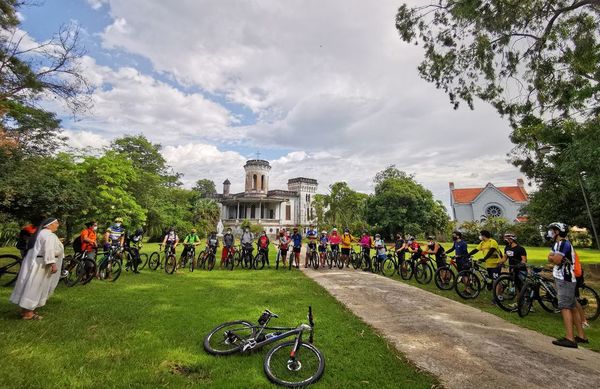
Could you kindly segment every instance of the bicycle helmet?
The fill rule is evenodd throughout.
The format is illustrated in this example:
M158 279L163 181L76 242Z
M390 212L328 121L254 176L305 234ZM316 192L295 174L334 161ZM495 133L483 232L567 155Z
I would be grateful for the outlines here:
M197 233L197 229L196 228L192 228L191 231L191 233Z
M338 231L337 228L332 228L334 229L331 231L336 232Z
M327 234L327 231L323 230L321 233L325 235Z
M547 227L549 231L551 230L558 231L559 236L564 237L568 236L567 235L568 231L569 228L567 224L560 222L554 222L550 224ZM546 237L547 238L552 238L548 233Z
M114 219L114 222L117 223L122 223L123 221L124 220L120 217L118 217Z
M510 232L506 232L503 237L505 238L503 239L510 239L514 241L518 240L517 239L517 237L514 233Z
M345 228L344 233L350 233L350 232L349 228Z
M379 237L380 239L381 235L380 234L376 234L375 236L376 238Z

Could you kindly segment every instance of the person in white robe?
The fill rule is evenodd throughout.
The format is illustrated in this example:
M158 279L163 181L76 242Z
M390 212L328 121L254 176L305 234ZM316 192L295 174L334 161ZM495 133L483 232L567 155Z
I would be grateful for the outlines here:
M59 221L55 218L49 218L43 222L35 235L30 239L27 253L23 261L10 301L20 306L22 320L39 320L43 317L37 314L36 309L45 305L47 300L53 293L59 281L64 255L64 247L55 233L59 226Z

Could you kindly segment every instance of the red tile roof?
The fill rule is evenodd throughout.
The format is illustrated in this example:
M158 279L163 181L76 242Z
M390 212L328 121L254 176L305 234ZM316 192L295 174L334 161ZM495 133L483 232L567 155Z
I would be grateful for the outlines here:
M451 190L452 195L455 203L470 203L482 192L484 188L464 188L460 189L455 189ZM528 200L528 195L526 191L522 187L518 186L509 186L505 187L495 187L516 202L524 202Z

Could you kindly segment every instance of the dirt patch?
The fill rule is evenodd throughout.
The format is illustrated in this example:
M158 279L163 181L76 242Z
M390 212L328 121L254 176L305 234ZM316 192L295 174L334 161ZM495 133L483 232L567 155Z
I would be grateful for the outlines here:
M160 366L161 370L166 371L171 374L185 377L189 380L195 383L207 383L211 382L210 371L207 367L195 364L187 364L182 362L172 361L163 361Z

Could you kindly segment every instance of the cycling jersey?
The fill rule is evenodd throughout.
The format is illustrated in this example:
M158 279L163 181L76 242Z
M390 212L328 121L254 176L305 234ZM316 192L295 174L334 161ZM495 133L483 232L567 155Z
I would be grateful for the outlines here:
M329 242L329 240L327 236L321 236L320 239L320 245L322 246L326 246Z
M184 239L184 244L193 244L197 242L200 242L200 239L198 235L196 234L188 234Z
M329 243L332 245L338 245L341 243L341 239L340 235L336 233L332 233L329 237Z
M294 233L291 238L293 242L293 246L296 247L301 247L302 241L302 237L300 233Z
M576 278L574 275L574 265L575 255L574 250L570 242L566 239L563 239L553 244L552 253L561 255L563 257L563 261L559 265L555 265L553 269L553 275L554 279L562 280L568 282L576 282Z
M280 250L285 251L288 249L288 246L290 242L290 239L285 235L279 237Z
M461 258L468 258L468 250L467 243L462 240L458 240L453 243L453 247L446 252L449 253L453 251L454 251L456 255L456 257Z
M342 249L343 248L348 249L351 247L351 243L356 239L350 234L344 234L341 238Z
M372 240L370 236L368 235L364 235L360 240L358 244L364 248L370 248L372 245Z
M123 226L119 226L113 225L107 229L107 231L109 235L109 243L119 243L121 238L124 234L125 230Z
M230 233L226 233L223 237L223 243L225 247L229 247L233 246L234 242L234 238L233 234Z
M217 247L218 243L218 239L215 237L210 237L207 241L207 245L213 247Z
M383 239L376 239L374 244L376 249L376 251L378 256L385 256L386 254L386 248Z
M498 242L496 240L489 238L491 239L481 241L477 247L477 250L482 252L484 258L489 252L492 248L496 250L491 256L491 257L486 260L486 268L493 268L498 267L498 263L500 258Z
M260 236L258 240L258 244L259 248L264 249L268 249L269 244L270 242L267 236Z
M314 242L317 239L318 233L316 230L308 230L306 235L310 242Z

